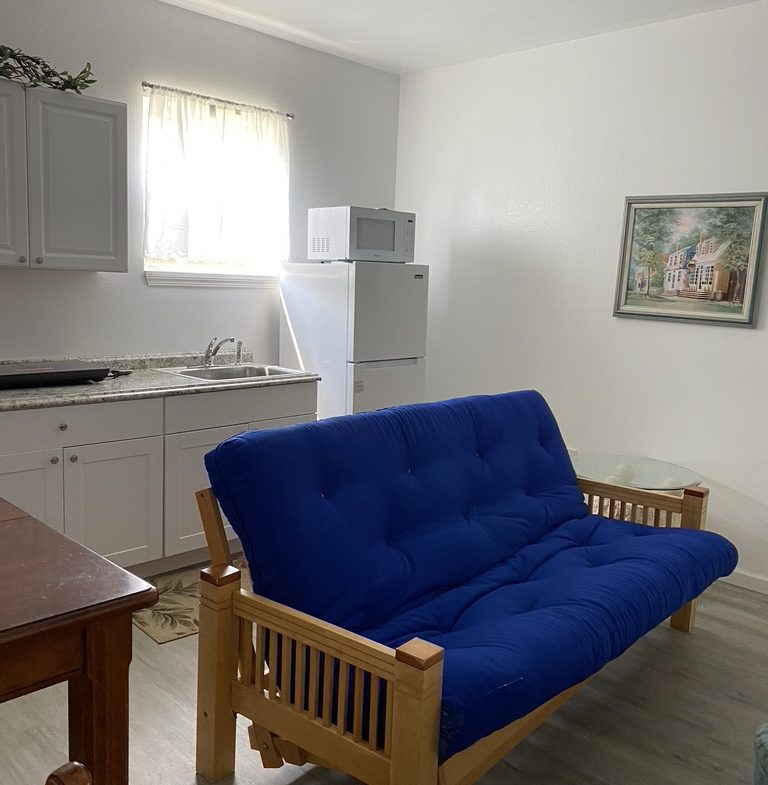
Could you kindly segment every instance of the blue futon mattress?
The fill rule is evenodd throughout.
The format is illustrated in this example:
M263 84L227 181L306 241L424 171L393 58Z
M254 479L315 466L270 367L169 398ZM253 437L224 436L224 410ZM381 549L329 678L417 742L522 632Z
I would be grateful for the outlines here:
M257 593L393 646L417 636L445 648L440 753L442 761L590 676L718 578L732 572L738 559L734 546L717 534L677 529L658 529L596 517L587 510L556 422L541 395L526 391L405 407L236 436L219 445L205 459L214 492L242 542Z

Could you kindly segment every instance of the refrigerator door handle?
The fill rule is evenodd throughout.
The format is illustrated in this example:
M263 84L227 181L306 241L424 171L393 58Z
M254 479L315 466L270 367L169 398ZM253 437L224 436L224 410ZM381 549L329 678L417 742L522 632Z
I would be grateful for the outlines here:
M424 359L420 357L413 357L409 358L403 358L383 360L355 362L349 363L351 365L358 368L380 368L406 366L419 364L418 363Z

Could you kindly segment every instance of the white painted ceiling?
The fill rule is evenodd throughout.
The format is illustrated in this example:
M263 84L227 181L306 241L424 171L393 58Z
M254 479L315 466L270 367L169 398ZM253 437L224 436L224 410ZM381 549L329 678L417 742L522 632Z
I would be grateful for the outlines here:
M752 0L160 0L167 3L394 73L404 73L533 48L669 19L683 17L756 1Z

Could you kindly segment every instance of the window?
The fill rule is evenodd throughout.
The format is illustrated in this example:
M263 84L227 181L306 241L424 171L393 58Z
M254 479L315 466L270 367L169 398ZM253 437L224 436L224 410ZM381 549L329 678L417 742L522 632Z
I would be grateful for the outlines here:
M171 271L185 277L215 282L216 277L249 276L277 276L288 255L288 115L164 87L145 84L144 117L145 197L144 256L147 279L156 271Z

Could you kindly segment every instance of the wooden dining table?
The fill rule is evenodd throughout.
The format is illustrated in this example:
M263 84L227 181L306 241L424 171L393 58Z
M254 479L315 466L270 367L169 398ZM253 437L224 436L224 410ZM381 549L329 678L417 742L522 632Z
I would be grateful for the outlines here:
M68 682L69 759L84 764L90 770L94 785L128 785L128 675L132 652L132 612L153 605L157 599L156 588L49 527L8 502L0 498L0 703L60 682Z

